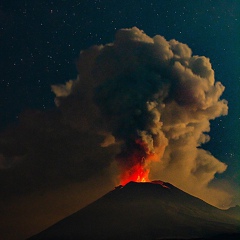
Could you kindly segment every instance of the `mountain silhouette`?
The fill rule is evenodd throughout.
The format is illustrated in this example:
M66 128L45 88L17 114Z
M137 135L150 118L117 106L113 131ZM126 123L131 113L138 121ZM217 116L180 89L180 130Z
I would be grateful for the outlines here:
M170 184L160 181L142 183L131 182L123 186L117 187L96 201L84 208L59 222L42 232L30 238L31 240L46 239L121 239L123 240L128 239L240 239L240 222L236 214L239 209L221 210L212 206L203 201L184 192Z

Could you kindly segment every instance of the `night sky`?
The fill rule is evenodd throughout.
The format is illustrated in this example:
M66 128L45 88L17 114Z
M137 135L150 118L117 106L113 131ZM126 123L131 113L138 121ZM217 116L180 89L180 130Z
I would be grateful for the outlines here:
M220 117L211 122L210 141L202 147L211 152L213 156L228 165L228 169L223 174L215 175L216 178L233 186L239 193L240 187L240 140L239 136L240 128L240 109L239 104L240 88L240 40L239 36L240 24L240 2L236 0L198 0L194 1L174 0L157 0L153 1L141 0L122 1L110 0L84 0L74 1L61 0L51 1L27 0L23 1L3 0L0 4L0 59L1 63L0 86L0 131L4 132L16 126L22 113L30 110L48 112L55 108L54 100L55 96L51 90L51 84L62 84L71 79L75 79L77 75L76 63L81 50L86 49L93 45L106 44L113 41L117 29L136 27L142 30L149 36L162 35L168 40L175 39L188 45L192 50L193 54L208 57L215 72L215 79L223 84L226 88L221 98L226 99L228 103L229 111L227 116ZM26 208L24 202L31 202L28 197L19 204L19 209L12 213L9 222L14 218L14 214L21 214L22 209ZM68 207L64 214L59 214L53 221L78 209L76 202L74 207ZM21 232L20 236L26 236L32 232L19 227L17 231ZM43 228L40 219L35 227L36 231ZM19 238L11 235L5 235L13 239ZM239 203L239 196L235 198L235 203ZM13 203L16 201L12 193L11 197ZM69 199L64 202L68 202L70 206ZM42 218L44 222L44 213Z

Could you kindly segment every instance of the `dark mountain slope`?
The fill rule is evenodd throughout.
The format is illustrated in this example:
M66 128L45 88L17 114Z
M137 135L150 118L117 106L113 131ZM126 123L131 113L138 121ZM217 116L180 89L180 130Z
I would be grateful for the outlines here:
M225 235L240 233L240 222L228 212L216 208L182 191L170 184L159 181L155 181L151 183L139 183L131 182L123 187L118 187L93 203L74 214L66 218L39 234L31 238L31 240L42 239L146 239L203 238Z

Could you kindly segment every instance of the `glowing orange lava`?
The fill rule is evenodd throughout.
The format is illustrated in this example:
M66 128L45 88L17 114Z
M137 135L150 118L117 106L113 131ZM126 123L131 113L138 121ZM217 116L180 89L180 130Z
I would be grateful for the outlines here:
M132 168L122 173L120 177L120 184L124 186L125 185L129 182L131 181L138 182L145 182L149 181L148 174L149 176L149 169L145 169L145 167L139 164L132 167Z

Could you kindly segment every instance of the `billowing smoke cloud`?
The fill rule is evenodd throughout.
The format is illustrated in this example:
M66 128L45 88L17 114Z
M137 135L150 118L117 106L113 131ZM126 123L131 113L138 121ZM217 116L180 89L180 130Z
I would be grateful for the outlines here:
M100 144L103 148L113 145L119 146L120 150L116 157L120 171L120 181L124 184L131 180L139 181L148 180L148 176L168 181L189 192L205 199L213 204L222 204L229 194L214 188L209 188L209 184L216 174L226 171L226 165L215 158L208 152L200 148L202 144L206 143L210 138L206 133L210 131L210 121L220 116L227 114L228 109L226 100L219 100L225 88L220 82L215 82L214 73L209 59L203 56L193 56L191 50L187 45L174 40L167 41L164 37L158 35L151 38L134 26L130 29L122 29L117 32L114 42L106 45L94 46L87 50L81 52L77 66L79 74L78 79L69 81L64 85L55 85L51 87L56 96L56 104L63 114L66 120L79 131L98 133L106 139Z
M122 29L117 32L113 43L99 46L94 46L81 52L77 66L79 74L77 79L68 81L65 85L53 85L52 89L56 96L55 100L57 108L50 112L30 111L23 113L17 126L9 128L0 134L0 180L5 183L0 186L0 192L4 196L19 193L27 193L41 189L51 189L85 181L89 179L103 179L103 184L114 185L113 181L124 184L131 180L140 181L159 179L170 182L178 187L215 205L220 206L230 204L230 194L222 189L213 179L216 173L223 173L226 169L226 165L200 147L210 139L207 134L210 130L210 120L228 113L227 101L219 99L225 89L220 82L215 83L214 72L208 58L200 56L193 56L191 50L187 45L174 40L167 41L164 37L158 35L152 38L148 36L136 27L131 29Z

